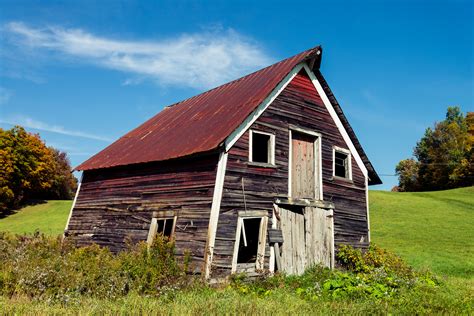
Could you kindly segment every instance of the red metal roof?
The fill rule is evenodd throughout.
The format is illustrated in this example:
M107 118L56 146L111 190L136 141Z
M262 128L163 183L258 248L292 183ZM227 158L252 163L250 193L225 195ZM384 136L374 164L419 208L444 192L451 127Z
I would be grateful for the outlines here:
M315 60L320 50L318 46L236 80L223 85L168 107L135 129L131 131L74 169L77 170L88 170L171 159L214 150L247 118L296 65L306 60Z

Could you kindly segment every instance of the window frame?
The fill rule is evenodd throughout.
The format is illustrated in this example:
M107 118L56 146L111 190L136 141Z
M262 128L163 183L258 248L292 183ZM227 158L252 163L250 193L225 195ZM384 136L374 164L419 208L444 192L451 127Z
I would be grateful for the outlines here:
M158 234L158 226L159 228L158 221L164 220L165 222L169 220L173 220L171 233L169 237L172 240L175 236L176 225L177 219L177 215L175 211L162 210L164 211L159 211L153 212L149 230L147 238L147 243L149 247L152 245L153 241L156 237ZM163 228L164 230L166 226L164 223Z
M340 179L349 180L347 181L352 181L352 156L350 150L336 146L333 146L333 160L332 164L333 170L332 175L333 173L333 178ZM337 176L335 173L336 168L335 163L335 158L336 152L343 154L347 156L346 161L347 161L346 166L347 167L346 171L346 175L345 177Z
M245 219L252 219L257 218L261 219L260 224L258 235L259 236L258 243L255 265L252 267L256 270L263 270L265 261L265 252L267 235L268 225L268 211L239 211L237 220L236 235L234 245L234 249L232 263L232 273L239 272L239 266L244 266L247 264L238 263L238 256L240 245L240 241L243 230L242 229Z
M249 162L252 164L264 166L275 166L275 134L252 129L250 129L249 132ZM269 146L267 156L268 154L268 161L270 161L265 163L263 162L257 162L253 161L253 136L254 132L256 134L266 135L270 137L269 142Z

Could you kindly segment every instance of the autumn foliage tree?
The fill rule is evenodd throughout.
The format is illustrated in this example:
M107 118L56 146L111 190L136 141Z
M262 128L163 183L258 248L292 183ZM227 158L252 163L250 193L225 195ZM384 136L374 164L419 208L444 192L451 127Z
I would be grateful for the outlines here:
M9 130L0 129L0 211L10 208L18 207L23 202L33 199L42 199L46 198L55 199L70 199L76 186L76 181L71 172L70 164L65 154L51 147L47 147L38 134L29 133L19 126L16 126Z
M445 120L435 124L434 128L427 128L424 135L417 144L414 150L414 158L407 159L400 161L396 167L396 172L399 177L399 191L418 191L439 190L474 185L474 113L469 111L465 117L459 107L448 107Z

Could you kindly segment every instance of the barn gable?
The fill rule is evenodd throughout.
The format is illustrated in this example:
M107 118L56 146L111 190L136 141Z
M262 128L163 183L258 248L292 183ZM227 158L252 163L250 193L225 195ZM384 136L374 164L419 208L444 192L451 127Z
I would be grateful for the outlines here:
M218 222L212 259L214 275L226 275L231 270L236 272L236 262L231 262L235 258L239 213L247 210L265 212L270 219L276 223L273 213L275 198L279 196L291 196L291 173L290 168L291 134L305 131L320 138L320 174L318 191L322 193L316 199L333 202L335 206L334 215L335 244L350 244L356 247L366 247L369 238L368 215L368 206L366 202L367 170L348 135L334 111L317 79L307 67L300 67L289 79L288 83L271 102L250 120L237 138L230 141L223 186L222 200L219 206ZM273 164L251 163L251 133L257 132L273 135ZM333 177L333 157L335 148L349 151L351 155L351 180ZM265 255L267 264L266 268L275 269L274 261L270 259L272 248L267 245ZM347 202L348 197L352 202Z

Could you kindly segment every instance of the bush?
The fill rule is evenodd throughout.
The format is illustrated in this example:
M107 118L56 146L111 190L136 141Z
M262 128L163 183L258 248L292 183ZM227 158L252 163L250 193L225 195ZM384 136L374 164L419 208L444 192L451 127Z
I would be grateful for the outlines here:
M158 237L148 251L146 243L130 245L128 250L115 255L105 248L94 245L78 248L67 242L62 242L60 237L53 238L38 234L31 236L12 236L0 232L0 293L4 296L10 297L19 295L37 299L43 299L66 301L83 296L104 299L121 297L131 292L144 295L159 295L171 292L189 283L182 264L175 259L173 243Z

